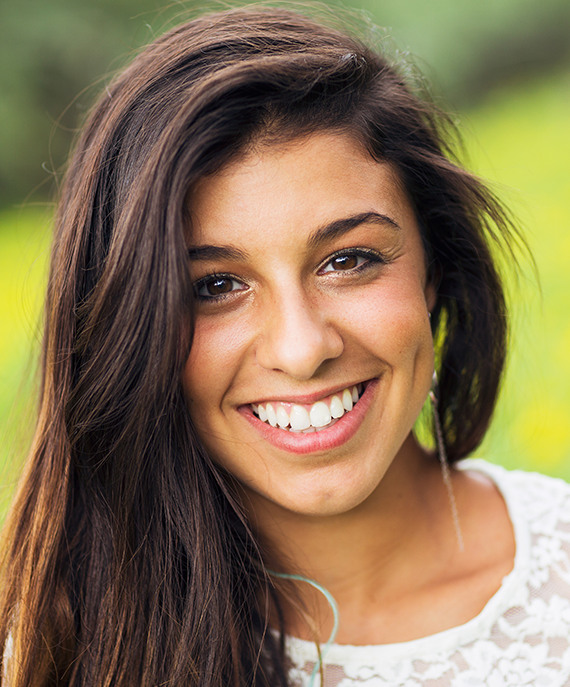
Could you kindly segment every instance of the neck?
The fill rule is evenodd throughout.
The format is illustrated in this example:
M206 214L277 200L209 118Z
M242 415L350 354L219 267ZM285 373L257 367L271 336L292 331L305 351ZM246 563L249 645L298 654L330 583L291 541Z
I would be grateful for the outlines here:
M267 562L269 567L282 572L302 575L317 582L328 590L339 604L344 628L350 628L350 615L360 618L372 599L390 598L418 580L418 575L427 560L441 560L441 554L453 550L453 533L447 500L436 460L419 447L414 438L410 435L374 492L362 503L348 512L325 516L310 516L289 511L257 495L249 494L247 500L251 521L258 525L258 535L265 549L273 553L273 560ZM316 633L321 641L327 638L332 624L332 615L329 604L319 592L309 585L296 582L296 591L309 616L316 619L322 631L307 627L307 622L290 608L287 599L283 599L287 629L291 634L313 638Z

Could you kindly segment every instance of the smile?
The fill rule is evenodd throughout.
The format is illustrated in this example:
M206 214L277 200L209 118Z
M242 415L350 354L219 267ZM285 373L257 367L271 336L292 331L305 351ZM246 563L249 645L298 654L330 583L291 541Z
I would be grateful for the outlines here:
M357 384L329 396L309 405L296 404L278 401L272 401L260 404L251 404L252 411L261 421L274 427L278 427L289 432L306 434L321 431L332 427L338 420L351 411L364 391L364 384Z
M373 378L361 383L352 385L320 398L314 396L306 399L316 401L307 404L284 401L271 400L240 406L239 412L261 438L281 450L300 455L313 454L321 454L340 447L347 443L359 430L375 397L380 378Z

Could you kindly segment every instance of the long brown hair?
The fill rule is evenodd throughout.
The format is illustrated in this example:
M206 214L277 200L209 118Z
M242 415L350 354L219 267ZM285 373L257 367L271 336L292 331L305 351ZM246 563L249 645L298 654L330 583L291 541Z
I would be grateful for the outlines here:
M105 687L288 685L283 636L267 629L267 601L276 595L263 567L264 556L224 478L201 445L185 406L180 379L191 343L192 286L189 279L184 235L188 225L186 200L189 188L202 176L214 172L259 137L285 139L323 129L348 133L362 142L375 159L391 162L399 171L415 207L438 298L431 322L439 345L440 404L450 459L464 457L480 443L491 418L505 357L506 324L503 292L491 255L488 239L508 235L508 221L494 197L479 181L452 161L448 150L450 121L408 87L397 69L358 40L297 13L273 8L212 13L177 27L145 49L103 94L88 118L70 161L56 221L47 299L40 412L35 438L21 487L5 531L6 551L2 582L0 642L10 644L6 660L10 687L59 685Z

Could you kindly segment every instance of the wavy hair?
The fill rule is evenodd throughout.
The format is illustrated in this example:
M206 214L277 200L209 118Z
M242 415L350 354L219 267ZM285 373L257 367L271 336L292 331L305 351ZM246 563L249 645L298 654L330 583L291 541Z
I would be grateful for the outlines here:
M56 221L46 306L39 419L27 467L6 528L0 623L0 643L8 643L2 680L12 687L153 687L157 685L206 687L287 686L288 682L283 632L268 631L268 607L278 601L263 566L264 555L226 481L203 448L186 409L180 375L191 345L192 297L185 240L188 191L199 178L212 173L259 139L283 141L324 129L348 134L364 145L374 159L391 163L399 172L416 211L438 299L431 324L438 344L441 413L450 460L458 460L480 443L492 415L504 363L507 333L504 296L489 245L510 235L508 218L483 183L454 162L450 149L451 121L407 84L397 68L357 39L298 13L279 9L238 9L203 16L175 28L142 51L99 98L79 136L65 178Z

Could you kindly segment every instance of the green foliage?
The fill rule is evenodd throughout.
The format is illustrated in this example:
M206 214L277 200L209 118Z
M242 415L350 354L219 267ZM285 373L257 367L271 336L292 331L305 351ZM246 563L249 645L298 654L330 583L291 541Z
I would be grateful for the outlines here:
M28 448L34 427L34 396L36 363L40 346L41 314L41 305L46 282L50 235L50 213L43 209L30 207L23 210L15 210L0 214L0 451L0 483L5 488L0 491L0 519L3 514L19 472L22 460Z
M511 365L496 420L482 453L510 467L521 467L570 478L570 290L568 259L570 252L570 165L570 129L568 125L568 113L570 109L570 71L492 95L470 116L470 128L477 137L471 139L471 155L478 173L499 183L499 192L526 224L528 241L538 268L538 283L528 262L519 283L513 282L511 289L514 312Z
M51 194L81 117L115 70L122 66L135 49L149 42L176 18L181 19L199 9L218 9L225 6L244 4L241 0L178 0L166 2L155 0L1 0L0 9L0 207L27 199L44 199ZM570 3L566 0L468 0L457 2L446 0L397 0L328 0L324 5L364 11L380 26L391 27L398 48L418 56L421 66L428 65L435 70L437 89L456 105L477 97L498 81L569 57ZM304 9L304 1L284 0L288 4Z
M457 3L450 0L399 0L393 3L386 0L357 0L351 4L366 9L377 23L391 28L399 46L417 56L444 96L456 105L475 104L481 95L514 76L551 69L552 65L570 59L570 3L566 0L547 0L539 3L534 0L463 0Z
M74 132L83 115L112 73L122 66L134 49L152 40L166 19L167 12L159 12L160 3L155 0L100 0L96 3L91 0L25 0L2 0L0 22L0 197L0 204L19 201L31 194L33 199L47 197L54 189L54 172L59 172L67 155Z

